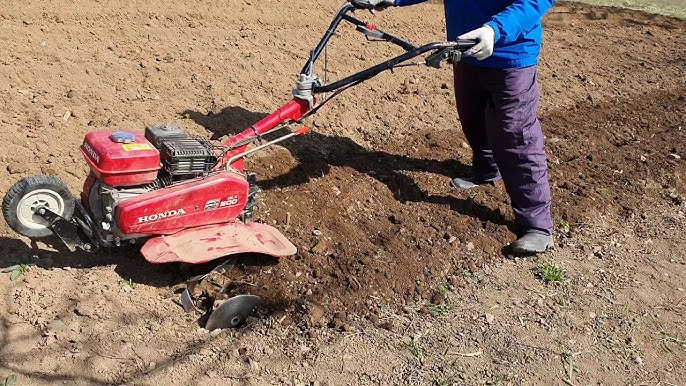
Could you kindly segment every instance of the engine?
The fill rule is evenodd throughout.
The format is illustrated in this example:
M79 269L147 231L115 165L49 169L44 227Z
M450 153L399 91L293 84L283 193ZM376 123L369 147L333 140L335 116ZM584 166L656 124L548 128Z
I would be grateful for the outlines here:
M96 224L113 239L134 239L137 235L125 235L118 232L114 218L115 208L122 202L148 192L176 184L176 183L208 174L217 161L212 145L207 140L191 137L177 125L148 126L144 134L120 131L99 131L88 133L80 149L91 169L91 177L86 183L83 199L87 201Z

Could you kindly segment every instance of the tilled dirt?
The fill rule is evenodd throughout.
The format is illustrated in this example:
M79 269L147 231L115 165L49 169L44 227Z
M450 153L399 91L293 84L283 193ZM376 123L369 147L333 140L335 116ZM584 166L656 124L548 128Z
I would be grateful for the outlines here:
M247 332L230 332L236 351L202 348L208 336L197 333L197 317L184 315L178 302L179 285L190 273L173 266L150 266L133 250L115 250L94 255L58 253L46 244L31 245L0 223L0 263L4 267L21 261L32 265L19 283L0 278L4 328L1 371L23 374L30 384L74 379L85 384L134 382L140 378L169 384L176 377L190 383L198 376L220 379L218 363L245 360L250 370L262 376L223 378L226 383L293 383L286 357L326 368L332 363L306 358L339 332L355 337L365 323L401 337L414 328L417 309L425 314L445 304L444 287L476 302L493 294L488 286L475 289L464 272L479 273L503 262L503 246L514 239L508 200L502 185L468 193L449 190L448 178L468 170L470 156L455 114L450 71L417 67L379 76L331 101L310 123L314 132L257 155L246 164L264 190L256 218L277 227L300 249L297 255L270 266L233 268L213 282L264 296L268 305ZM77 193L88 171L77 148L86 132L98 129L142 130L148 124L176 122L197 134L217 139L244 129L287 101L297 73L336 11L336 4L275 1L248 2L227 0L218 2L84 2L68 6L58 1L0 4L0 133L5 141L0 151L0 191L6 191L18 178L38 173L58 175ZM548 150L559 253L568 257L570 245L601 255L585 242L600 243L599 238L626 234L626 226L654 221L648 236L661 240L660 226L673 221L671 237L683 236L683 222L655 216L683 211L685 198L686 48L683 44L684 21L632 11L561 3L545 18L546 34L540 68L542 96L540 109ZM328 50L328 79L338 78L396 54L398 50L376 43L367 43L354 31L344 28ZM349 360L341 372L353 372L357 384L383 384L383 374L374 374L369 365L388 372L387 383L400 383L409 373L417 383L432 383L393 353L390 343L364 330L388 357L372 351L359 358L341 348ZM367 16L382 28L416 42L443 40L442 8L432 4ZM524 371L523 383L549 383L544 363L535 361L537 367ZM257 362L266 361L279 356L282 376L267 376ZM592 232L602 219L609 219L610 232ZM676 270L677 288L685 288L683 264ZM486 375L476 373L466 382L485 383ZM494 276L508 282L525 273L503 269L515 277ZM268 347L290 337L293 347ZM329 377L332 384L350 384L349 379ZM657 248L661 254L685 245L677 242L676 246Z

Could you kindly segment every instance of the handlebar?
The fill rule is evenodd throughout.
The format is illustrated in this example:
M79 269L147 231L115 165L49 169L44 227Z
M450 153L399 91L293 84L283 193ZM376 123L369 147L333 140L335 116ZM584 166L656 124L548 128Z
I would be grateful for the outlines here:
M313 94L336 91L345 87L356 84L369 79L385 71L390 70L402 63L429 52L436 51L426 59L425 63L429 66L438 68L443 61L459 61L465 51L477 44L476 40L461 40L450 42L431 43L418 47L400 38L379 29L373 25L360 20L349 14L357 8L347 3L340 9L321 40L311 54L309 59L301 71L301 76L314 77L312 73L314 65L338 27L343 20L354 25L357 31L365 35L368 39L372 38L376 40L389 42L403 48L406 52L396 57L345 78L327 85L321 85L314 81L309 87Z
M456 42L434 43L427 44L389 60L340 80L327 85L319 86L315 85L313 89L314 93L322 93L331 92L355 83L369 79L384 71L390 70L402 63L406 62L411 59L431 51L439 51L435 54L440 54L445 53L445 56L442 55L437 57L437 63L449 59L450 52L462 52L472 47L474 43L470 41L468 46L464 42L460 43Z

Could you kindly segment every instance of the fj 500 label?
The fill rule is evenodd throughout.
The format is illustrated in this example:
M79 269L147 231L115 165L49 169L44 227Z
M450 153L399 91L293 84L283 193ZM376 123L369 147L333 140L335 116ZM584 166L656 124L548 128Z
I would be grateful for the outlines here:
M231 207L237 205L239 201L239 197L236 195L228 197L226 200L216 199L210 200L206 202L204 210L207 211L213 210L225 207Z

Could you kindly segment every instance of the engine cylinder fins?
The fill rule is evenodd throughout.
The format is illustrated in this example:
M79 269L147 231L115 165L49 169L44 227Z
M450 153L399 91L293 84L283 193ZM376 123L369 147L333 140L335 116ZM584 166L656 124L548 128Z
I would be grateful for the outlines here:
M194 138L185 138L183 139L166 139L162 141L161 148L162 162L167 173L175 177L178 176L199 175L209 173L216 163L216 159L209 144L204 141Z

